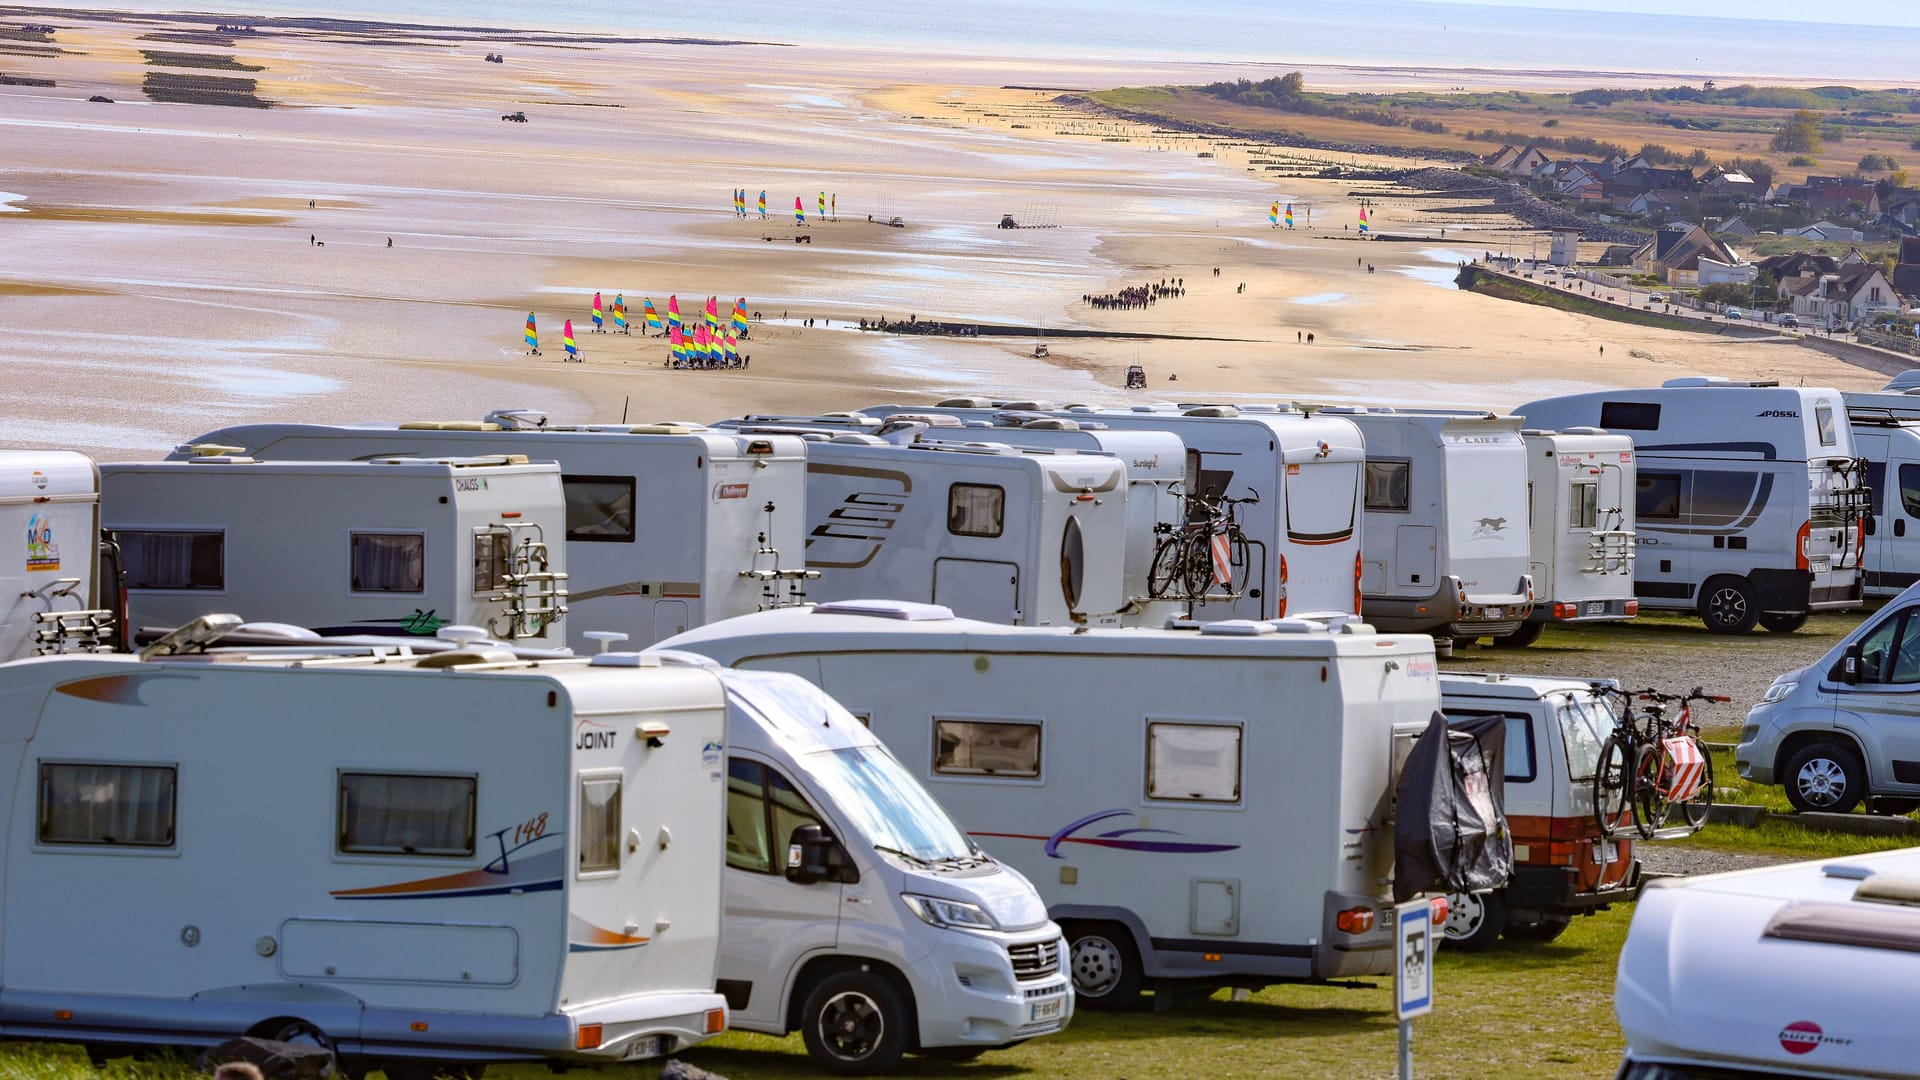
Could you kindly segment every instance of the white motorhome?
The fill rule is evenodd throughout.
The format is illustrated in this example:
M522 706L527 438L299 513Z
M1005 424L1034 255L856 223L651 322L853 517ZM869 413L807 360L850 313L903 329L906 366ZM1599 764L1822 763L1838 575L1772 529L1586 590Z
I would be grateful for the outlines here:
M714 988L721 933L726 699L722 678L697 668L581 659L531 663L466 633L463 647L423 656L401 644L348 651L199 652L234 616L196 621L140 656L44 657L0 666L0 775L7 777L0 845L0 1035L107 1047L210 1046L240 1034L329 1045L351 1066L416 1076L505 1060L626 1061L679 1051L724 1029L725 1000Z
M1384 630L1427 633L1457 641L1512 634L1525 622L1536 596L1530 569L1526 451L1518 418L1492 414L1362 407L1326 407L1319 412L1352 421L1365 437L1366 477L1361 587L1367 620Z
M1650 883L1639 900L1618 966L1613 1005L1627 1043L1620 1080L1667 1078L1920 1078L1920 1039L1905 1007L1909 990L1920 977L1920 911L1915 904L1915 882L1920 880L1920 847Z
M1145 988L1326 980L1390 972L1394 764L1440 707L1431 639L1377 635L1361 623L1343 621L1336 631L1311 620L1207 623L1196 629L1015 627L957 619L940 606L867 600L755 614L691 631L662 646L702 653L730 666L793 672L815 682L867 722L985 848L1033 881L1069 941L1069 965L1082 1006L1123 1007Z
M1209 619L1266 619L1304 612L1358 613L1360 600L1362 466L1366 452L1359 432L1348 420L1259 405L1140 405L1129 409L1059 408L1040 402L995 402L962 397L928 408L884 404L860 410L873 416L935 412L1016 427L1042 416L1105 424L1109 429L1163 431L1179 436L1186 450L1184 489L1189 520L1202 524L1208 516L1206 501L1223 497L1244 501L1235 508L1253 563L1230 595L1202 596L1194 614Z
M1861 602L1864 525L1870 506L1864 473L1838 391L1824 388L1787 388L1770 381L1734 381L1714 376L1671 379L1656 388L1611 390L1535 401L1516 410L1535 428L1590 426L1633 436L1637 463L1635 592L1643 608L1697 611L1710 631L1745 634L1756 624L1781 633L1799 628L1810 611L1854 608Z
M1635 465L1632 438L1589 428L1560 431L1522 430L1528 465L1530 569L1536 601L1525 623L1512 633L1493 639L1495 645L1521 647L1534 643L1547 624L1625 620L1638 614L1638 602L1633 593L1633 566L1636 558L1634 524Z
M100 467L104 525L118 541L126 567L129 631L176 627L212 611L237 609L325 634L433 635L443 625L478 625L503 640L563 648L567 592L559 468L504 456L427 459L399 457L360 462L261 461L234 456L205 456L186 461L112 463Z
M0 565L0 662L36 654L107 651L118 641L120 605L117 563L100 539L98 470L87 456L71 451L0 451L0 532L25 539L17 560Z
M844 434L807 445L807 567L820 575L810 592L821 601L875 596L940 603L982 621L1054 626L1114 622L1127 602L1124 590L1128 485L1124 463L1112 456L1010 447L1002 442L895 446L875 436Z
M1865 476L1871 495L1872 526L1865 541L1864 590L1867 596L1892 597L1920 579L1920 397L1903 393L1843 393L1857 453L1867 462Z
M558 461L566 507L565 543L574 616L568 644L584 651L586 630L622 631L643 645L705 622L804 598L806 574L801 557L806 486L804 445L796 437L743 436L681 424L553 426L539 412L500 409L481 422L419 422L341 426L270 424L237 426L208 433L176 451L174 458L193 456L195 443L264 459L357 460L394 456L521 454L534 461Z

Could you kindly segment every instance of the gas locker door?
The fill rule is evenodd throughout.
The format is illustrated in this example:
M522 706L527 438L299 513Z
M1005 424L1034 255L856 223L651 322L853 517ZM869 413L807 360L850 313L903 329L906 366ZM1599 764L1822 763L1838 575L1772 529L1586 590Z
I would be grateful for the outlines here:
M943 558L935 561L932 601L951 608L955 616L1002 624L1018 623L1024 614L1019 610L1019 575L1017 565L1007 562Z

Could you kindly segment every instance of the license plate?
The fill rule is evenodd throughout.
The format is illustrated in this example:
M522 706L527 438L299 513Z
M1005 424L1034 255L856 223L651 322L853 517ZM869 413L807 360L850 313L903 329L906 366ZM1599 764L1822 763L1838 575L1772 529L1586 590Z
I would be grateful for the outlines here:
M1618 860L1618 850L1616 842L1604 841L1596 841L1594 854L1596 862L1603 867L1609 866Z
M629 1043L622 1057L629 1060L656 1057L661 1053L661 1036L649 1036L636 1039Z
M1824 558L1815 558L1810 560L1810 567L1813 572L1827 572L1830 568L1830 563L1828 559Z
M1037 1022L1056 1019L1061 1015L1066 997L1062 995L1054 998L1034 1002L1030 1006L1030 1022Z
M1499 619L1503 617L1505 613L1503 608L1499 607L1490 607L1484 610L1486 619Z
M1595 615L1604 614L1606 610L1606 603L1602 601L1589 602L1586 606L1586 614L1591 615Z

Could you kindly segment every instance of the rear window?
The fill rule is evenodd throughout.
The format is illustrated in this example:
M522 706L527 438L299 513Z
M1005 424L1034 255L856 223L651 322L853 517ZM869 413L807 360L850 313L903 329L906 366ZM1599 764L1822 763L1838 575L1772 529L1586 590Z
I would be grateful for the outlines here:
M1833 411L1830 405L1818 405L1815 410L1816 422L1821 446L1832 446L1836 444L1837 440Z
M635 481L630 477L604 476L562 476L562 484L565 502L567 540L591 542L630 542L635 538L634 507Z
M1621 402L1602 402L1600 426L1609 429L1642 430L1658 430L1660 426L1661 405L1653 403Z
M1410 503L1410 461L1367 460L1366 464L1364 505L1367 510L1388 511L1407 511Z
M1597 769L1604 746L1615 725L1615 717L1609 703L1603 700L1570 696L1554 711L1565 746L1569 778L1576 781L1591 780Z
M118 530L117 535L129 590L219 590L224 588L224 533L219 531L142 530Z
M1287 530L1291 539L1302 541L1326 541L1342 539L1351 534L1354 526L1354 489L1358 475L1358 464L1350 461L1288 466L1286 481Z

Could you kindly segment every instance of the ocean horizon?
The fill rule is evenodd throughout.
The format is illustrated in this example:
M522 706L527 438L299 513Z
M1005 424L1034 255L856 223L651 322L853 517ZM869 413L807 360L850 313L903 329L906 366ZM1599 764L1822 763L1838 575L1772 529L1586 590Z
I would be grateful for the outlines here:
M163 0L109 0L106 9L143 12L217 12L235 17L304 16L635 36L700 37L820 47L846 46L942 54L1123 61L1166 61L1258 69L1299 65L1591 72L1624 76L1671 75L1683 81L1797 80L1810 84L1920 82L1912 60L1920 54L1920 29L1660 14L1621 14L1480 5L1409 3L1402 0L1345 0L1337 5L1280 5L1267 0L1152 0L1122 4L1075 0L974 0L966 5L905 5L874 0L820 0L801 6L767 0L728 0L693 8L523 0L474 0L451 12L442 0L350 0L318 6L309 0L236 0L231 7L202 0L191 9Z

